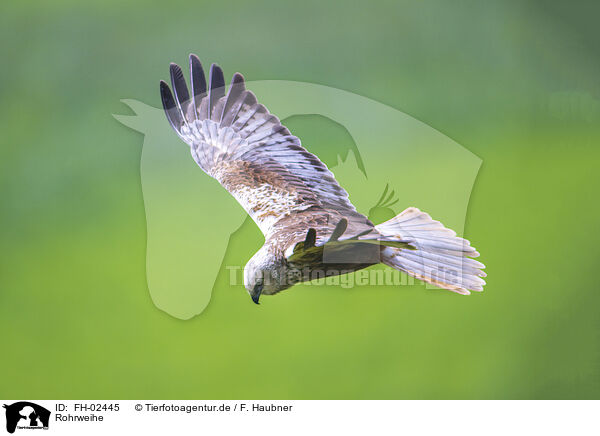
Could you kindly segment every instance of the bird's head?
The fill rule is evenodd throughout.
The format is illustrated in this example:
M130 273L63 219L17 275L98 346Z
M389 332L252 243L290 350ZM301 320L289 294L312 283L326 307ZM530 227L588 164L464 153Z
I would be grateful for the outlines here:
M254 303L259 304L259 299L262 294L273 294L283 289L280 282L281 272L276 259L268 250L264 245L248 262L244 269L244 284Z

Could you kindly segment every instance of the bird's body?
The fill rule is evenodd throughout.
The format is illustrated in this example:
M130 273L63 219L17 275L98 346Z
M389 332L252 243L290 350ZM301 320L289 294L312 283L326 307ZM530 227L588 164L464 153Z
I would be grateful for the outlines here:
M463 294L469 294L468 290L482 290L482 264L465 256L474 257L478 255L468 242L415 208L409 208L397 216L376 227L352 205L345 190L339 185L331 171L315 156L302 147L299 140L259 103L251 91L246 90L243 77L236 73L226 94L223 72L216 64L211 66L208 87L200 61L192 54L190 62L193 89L190 97L181 68L171 63L171 78L175 98L165 82L161 82L161 97L168 120L179 135L191 148L192 155L198 165L232 194L256 223L265 236L265 244L249 261L244 270L244 283L255 303L262 294L274 294L297 283L321 277L348 273L382 262L420 279Z
M315 247L312 253L308 250L300 250L301 256L293 256L293 250L300 244L305 244L307 234L310 229L320 229L321 234L330 236L336 226L331 223L338 223L346 218L336 211L317 211L309 209L296 214L288 216L277 222L266 237L265 244L253 257L245 268L245 283L251 283L253 275L260 271L269 271L270 274L264 274L262 294L271 295L288 288L297 283L324 277L348 273L379 263L381 248L377 245L364 242L340 243L348 252L335 251L342 260L336 262L335 259L324 260L324 251L316 245L318 241L315 230ZM260 268L255 268L255 263Z

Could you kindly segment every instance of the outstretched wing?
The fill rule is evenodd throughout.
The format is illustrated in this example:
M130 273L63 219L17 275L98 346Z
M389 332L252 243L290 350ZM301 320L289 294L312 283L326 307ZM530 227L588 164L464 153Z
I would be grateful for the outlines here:
M224 76L221 68L213 63L210 68L208 84L200 61L195 55L190 55L191 83L192 92L190 96L181 68L173 63L170 67L171 79L174 95L163 80L160 84L162 103L169 121L180 137L190 145L193 158L202 169L221 183L237 200L267 236L275 222L293 213L315 208L337 211L353 220L361 220L372 227L371 223L350 204L347 192L340 186L329 169L314 155L302 147L299 139L291 134L288 129L257 100L254 94L246 90L243 75L235 73L226 93Z

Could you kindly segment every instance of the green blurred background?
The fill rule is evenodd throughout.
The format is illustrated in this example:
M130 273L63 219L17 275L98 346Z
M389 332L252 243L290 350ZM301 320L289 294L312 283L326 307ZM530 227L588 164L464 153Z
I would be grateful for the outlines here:
M487 399L598 398L600 393L600 290L594 276L600 251L597 202L600 123L598 2L520 1L397 1L366 4L268 1L211 3L170 1L166 2L91 2L59 1L52 4L4 2L0 9L0 43L3 67L0 71L1 195L0 329L2 336L0 398L172 398L295 398L366 399L477 398ZM110 114L128 112L118 100L131 97L158 107L157 79L166 78L168 61L183 62L190 51L205 60L219 62L226 72L242 71L249 80L276 79L306 81L345 89L395 107L434 127L484 160L471 199L465 233L481 252L489 275L485 293L467 297L415 287L304 288L279 295L256 308L241 288L217 287L206 311L190 321L177 320L156 308L150 299L145 280L145 219L139 172L142 135L116 122ZM348 139L309 118L293 121L297 134L323 129L327 141ZM242 259L257 247L240 247Z

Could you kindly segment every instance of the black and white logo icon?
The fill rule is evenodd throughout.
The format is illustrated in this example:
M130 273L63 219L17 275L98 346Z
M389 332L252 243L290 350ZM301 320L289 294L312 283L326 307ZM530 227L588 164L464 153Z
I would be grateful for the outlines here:
M10 433L14 433L16 429L48 429L50 416L50 411L43 407L31 402L23 401L3 406L6 410L6 430Z

